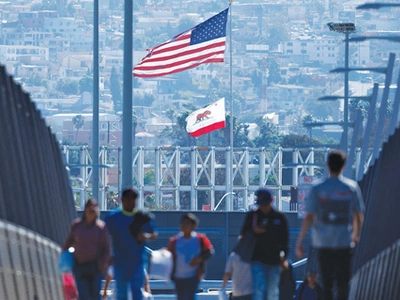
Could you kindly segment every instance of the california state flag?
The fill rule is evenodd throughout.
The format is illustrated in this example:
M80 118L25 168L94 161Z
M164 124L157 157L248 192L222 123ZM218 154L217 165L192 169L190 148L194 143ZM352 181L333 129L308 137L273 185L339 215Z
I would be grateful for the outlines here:
M193 137L197 137L215 130L221 129L226 127L225 116L225 99L223 98L216 102L204 108L195 111L190 114L186 119L187 124L186 129L189 135Z

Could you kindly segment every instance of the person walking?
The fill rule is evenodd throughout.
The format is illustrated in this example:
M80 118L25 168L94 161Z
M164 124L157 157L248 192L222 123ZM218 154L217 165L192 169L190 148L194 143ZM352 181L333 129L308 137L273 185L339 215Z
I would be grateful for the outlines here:
M251 265L247 262L243 261L240 256L236 252L232 252L229 257L226 264L225 268L225 272L223 278L222 288L222 292L226 292L225 291L226 286L229 279L232 278L232 299L241 300L252 300L253 289L252 285L253 285L251 270Z
M167 249L172 253L173 261L173 268L171 277L175 285L175 288L178 300L191 300L195 299L195 295L199 283L204 273L205 267L205 262L213 256L214 250L212 244L205 234L194 232L198 225L198 219L193 213L187 213L182 216L180 222L180 233L170 238Z
M316 248L321 275L324 296L324 300L329 300L333 299L333 288L336 283L338 300L348 300L349 284L351 273L351 259L354 246L358 243L363 220L364 205L361 192L357 182L343 176L342 175L347 157L343 151L335 150L328 154L327 164L329 171L329 178L312 188L306 200L306 215L301 228L296 247L296 254L300 257L304 257L303 241L310 227L312 227L312 246Z
M121 200L122 204L122 208L118 208L112 211L106 216L105 221L111 237L113 252L113 261L114 277L116 284L116 288L117 300L128 300L128 289L130 290L134 300L141 300L143 296L141 291L145 281L144 264L145 242L154 239L157 235L154 220L148 213L136 210L136 202L138 195L133 188L123 189Z
M288 236L289 238L287 219L283 214L277 211L272 207L273 197L271 192L265 188L260 188L255 194L257 198L256 202L258 206L256 210L248 212L245 218L241 231L241 237L253 235L252 249L250 258L253 282L253 300L279 300L279 288L281 269L288 269L288 262L286 258L288 253Z
M72 224L69 232L62 249L64 251L70 248L74 248L74 263L73 272L79 295L79 300L100 300L101 280L107 269L110 258L110 243L108 230L104 222L98 219L99 212L97 202L93 199L89 199L85 205L82 217L75 220Z

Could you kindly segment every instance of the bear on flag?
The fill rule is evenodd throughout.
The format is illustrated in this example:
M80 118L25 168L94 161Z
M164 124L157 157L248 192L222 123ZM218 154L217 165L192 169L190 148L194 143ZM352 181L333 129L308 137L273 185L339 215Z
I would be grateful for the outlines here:
M214 103L213 103L206 107L195 111L190 114L186 119L187 124L186 126L186 130L191 137L197 137L208 133L215 130L221 129L226 127L225 114L225 99L221 97L221 99Z

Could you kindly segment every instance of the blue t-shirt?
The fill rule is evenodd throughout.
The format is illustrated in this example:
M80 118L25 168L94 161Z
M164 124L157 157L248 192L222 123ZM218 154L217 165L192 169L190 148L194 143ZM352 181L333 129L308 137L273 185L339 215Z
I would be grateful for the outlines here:
M114 265L116 268L123 267L131 268L140 264L143 264L143 259L145 243L140 244L134 239L130 233L129 226L132 222L135 215L131 216L126 215L122 212L121 208L117 208L108 214L105 219L106 224L111 237L114 260ZM143 232L153 233L155 230L155 226L153 221L145 224L142 229Z
M314 214L314 221L312 229L312 243L315 248L349 248L351 245L351 239L353 216L353 212L360 212L364 211L364 205L360 189L357 182L342 176L337 177L332 177L317 185L312 188L306 200L306 212Z
M182 231L179 235L176 241L175 247L176 255L176 267L174 276L177 278L191 278L195 276L198 266L193 267L189 265L190 261L195 257L199 256L201 248L200 242L197 236L196 232L193 231L190 238L184 238Z

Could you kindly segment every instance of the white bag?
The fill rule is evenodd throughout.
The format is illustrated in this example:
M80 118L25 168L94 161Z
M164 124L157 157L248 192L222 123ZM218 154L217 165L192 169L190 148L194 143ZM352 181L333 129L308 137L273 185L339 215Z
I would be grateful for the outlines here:
M228 294L227 294L225 289L220 289L218 295L218 299L221 300L228 300L229 298Z
M169 281L171 276L173 266L173 262L172 253L166 249L164 248L162 249L153 251L151 254L149 270L149 278L152 279L157 279Z
M145 291L144 290L143 288L142 290L143 300L154 300L154 299L152 294Z

